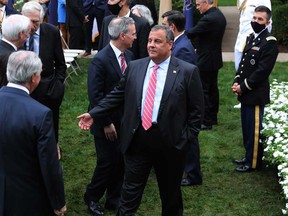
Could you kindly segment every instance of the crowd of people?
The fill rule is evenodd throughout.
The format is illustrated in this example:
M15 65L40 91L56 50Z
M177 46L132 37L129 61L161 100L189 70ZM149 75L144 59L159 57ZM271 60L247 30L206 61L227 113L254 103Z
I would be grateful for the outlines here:
M195 26L185 31L186 18L182 12L173 10L160 14L163 20L161 24L157 25L157 16L154 1L120 0L74 0L58 1L59 26L57 27L44 21L49 15L46 9L50 1L29 1L24 4L20 12L10 7L7 0L0 0L0 17L1 27L0 54L0 118L6 124L0 128L0 216L16 215L64 215L67 211L65 199L59 140L59 111L64 94L64 82L66 75L66 66L63 51L63 39L68 41L69 48L81 49L85 47L84 57L90 55L93 48L93 29L96 25L99 32L97 47L98 52L89 64L88 71L88 93L89 103L88 112L78 116L80 129L89 130L94 137L97 164L84 195L84 201L93 216L104 216L105 209L112 210L119 216L136 215L151 169L155 170L162 206L162 216L182 216L184 211L181 190L181 186L201 185L203 181L200 162L200 147L197 134L202 130L212 130L214 125L218 124L219 99L218 80L218 71L223 66L222 53L222 41L226 26L225 16L214 4L214 0L195 0L196 6L202 16ZM248 0L241 0L238 4L240 12L240 25L235 48L235 62L236 74L231 89L241 103L241 117L243 136L243 142L246 152L243 158L232 161L241 166L236 168L236 172L246 172L261 169L263 150L260 138L265 105L270 102L269 93L269 76L274 66L278 53L276 38L271 35L271 1L259 1L259 4ZM100 206L100 199L105 196L105 207Z

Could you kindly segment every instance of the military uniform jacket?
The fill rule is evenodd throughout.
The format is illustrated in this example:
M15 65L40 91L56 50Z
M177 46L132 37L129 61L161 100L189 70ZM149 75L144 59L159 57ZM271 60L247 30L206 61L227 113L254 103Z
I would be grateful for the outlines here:
M264 105L270 103L270 95L269 76L273 68L277 58L278 52L277 42L275 37L271 36L266 28L258 37L254 39L254 33L250 34L247 38L239 68L234 79L234 83L239 83L241 88L242 94L238 96L238 100L242 103L248 105Z

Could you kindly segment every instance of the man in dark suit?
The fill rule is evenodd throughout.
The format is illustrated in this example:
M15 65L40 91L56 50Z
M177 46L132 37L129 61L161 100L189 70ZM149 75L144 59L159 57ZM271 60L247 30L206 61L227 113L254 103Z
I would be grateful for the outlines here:
M41 79L40 83L36 89L31 95L35 99L41 103L45 105L51 109L53 113L53 118L55 134L58 143L59 114L60 107L64 94L64 82L66 75L66 65L65 61L62 47L61 42L61 38L59 30L54 26L48 23L41 23L42 19L41 15L42 7L39 3L31 1L24 4L22 8L22 14L30 19L33 24L31 31L31 35L26 44L26 49L32 50L38 54L43 64L43 69L41 75ZM32 45L30 38L33 36L33 41Z
M0 103L0 116L2 123L0 131L0 216L6 216L13 215L17 216L24 215L39 215L43 216L62 215L66 212L62 171L57 152L57 143L54 135L52 114L51 110L30 97L29 95L37 86L41 78L42 64L40 59L35 53L27 51L19 51L11 54L8 61L7 69L8 85L0 89L0 101L6 101Z
M148 21L143 18L137 16L132 13L131 12L129 8L131 0L108 0L108 8L111 12L113 15L108 16L103 19L100 36L98 48L98 50L100 50L106 46L109 42L110 40L108 32L108 26L111 20L117 16L120 17L124 16L128 16L132 18L135 22L136 30L137 34L137 38L134 42L132 48L128 48L133 52L135 59L143 58L148 56L147 47L146 47L150 30L150 26L148 22Z
M223 66L222 55L222 40L225 30L226 24L226 20L224 16L221 11L213 6L213 0L196 0L196 6L200 13L204 15L198 22L194 27L188 30L188 36L192 39L196 37L199 43L195 44L196 52L198 55L198 61L197 65L199 69L203 88L205 105L205 110L203 122L202 127L203 130L212 129L212 125L216 125L218 122L217 116L219 108L219 101L218 78L218 70Z
M0 40L2 36L2 23L5 19L7 17L13 14L18 14L20 13L16 10L15 10L8 5L8 0L0 0Z
M270 93L269 76L272 71L276 61L278 53L277 41L275 37L271 36L267 28L270 24L271 12L269 8L265 6L257 6L255 10L251 24L254 32L247 37L246 44L243 51L243 55L237 71L232 90L241 103L241 117L243 138L243 142L246 152L245 157L239 160L235 160L234 162L242 166L237 167L235 171L242 172L246 172L262 168L263 147L260 140L261 136L260 131L261 131L265 105L270 102Z
M111 92L95 107L88 113L78 116L80 120L79 125L81 129L89 129L95 117L108 115L124 103L124 111L121 128L121 149L124 155L125 171L120 203L117 215L134 215L139 207L142 195L152 167L154 168L158 183L162 205L162 215L173 216L183 215L183 206L180 186L184 167L186 151L189 143L198 135L200 129L203 105L203 94L197 67L170 55L174 38L173 33L168 27L157 25L152 28L149 36L147 48L149 53L149 57L130 62L124 76L117 87Z
M136 5L138 5L136 4L145 5L148 9L149 7L150 13L151 11L152 18L154 22L153 26L157 24L158 22L158 15L155 4L155 0L131 0L130 8L131 8Z
M180 59L192 64L196 64L197 60L197 56L196 55L195 50L191 42L185 34L185 27L186 19L183 13L175 10L165 12L162 16L163 19L162 24L170 27L174 34L175 39L174 40L174 44L172 52L172 55ZM200 149L199 144L198 137L195 137L193 141L189 145L189 149L187 153L186 159L185 170L185 176L182 180L181 185L183 186L200 185L202 184L202 176L200 164Z
M98 31L101 32L101 28L103 19L105 15L105 13L107 9L107 1L105 0L83 0L84 11L85 15L88 15L88 22L85 23L85 52L81 55L84 57L90 55L91 55L92 43L92 32L94 20L95 18L97 22Z
M17 49L22 47L29 36L31 28L31 24L30 19L22 15L15 14L10 16L3 21L2 25L3 33L3 37L0 41L0 87L1 87L7 84L6 68L7 66L8 58L12 52L17 51Z
M82 0L66 0L66 25L68 26L69 34L70 34L69 39L69 43L68 45L70 49L83 49L84 39L83 25L88 22L88 15L85 16L83 4Z
M106 198L105 209L117 209L119 205L120 193L123 180L124 168L123 159L120 151L119 140L119 136L122 113L123 109L119 109L118 111L108 117L105 117L94 123L91 129L91 133L94 135L94 139L97 156L97 164L90 184L88 184L84 198L89 209L94 215L102 215L103 211L99 203L99 201L106 191ZM96 106L118 83L122 77L127 63L133 58L132 52L126 49L132 46L133 42L136 37L135 23L131 17L121 17L119 18L114 18L109 24L108 29L111 40L109 44L96 54L93 60L89 65L88 72L88 92L90 104L89 105L89 110ZM125 57L121 57L123 53Z

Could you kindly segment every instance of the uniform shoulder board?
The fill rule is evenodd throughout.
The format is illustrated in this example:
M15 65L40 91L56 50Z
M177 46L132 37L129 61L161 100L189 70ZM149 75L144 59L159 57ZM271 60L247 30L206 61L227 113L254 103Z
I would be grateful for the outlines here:
M273 40L277 41L277 39L273 36L269 36L265 39L268 41Z

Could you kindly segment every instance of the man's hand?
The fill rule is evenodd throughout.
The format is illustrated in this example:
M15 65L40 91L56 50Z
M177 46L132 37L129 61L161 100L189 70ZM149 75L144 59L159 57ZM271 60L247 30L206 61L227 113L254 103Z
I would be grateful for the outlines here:
M231 87L233 92L236 96L240 96L242 92L239 84L238 83L234 83L232 87Z
M85 113L76 117L81 121L79 121L78 126L83 130L89 130L91 126L93 123L93 119L90 115L89 113Z
M67 210L67 208L65 204L60 210L54 210L54 214L56 214L58 216L64 216L66 214Z
M115 141L117 138L117 133L115 127L113 123L112 122L109 126L105 126L104 129L104 131L106 138L107 139L111 141Z
M87 14L84 18L84 23L85 23L89 22L89 19Z

